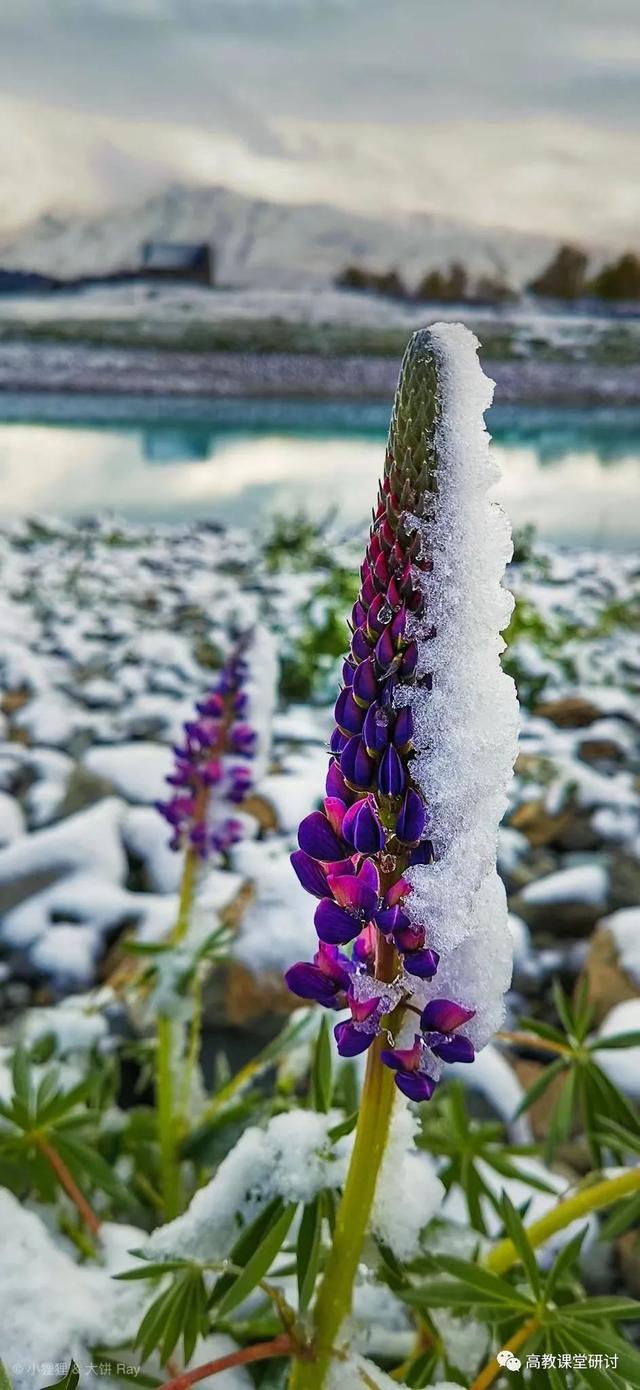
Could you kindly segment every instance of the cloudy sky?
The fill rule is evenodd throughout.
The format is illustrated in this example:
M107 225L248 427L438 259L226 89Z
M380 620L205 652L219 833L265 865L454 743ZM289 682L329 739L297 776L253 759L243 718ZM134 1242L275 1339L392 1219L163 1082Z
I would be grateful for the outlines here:
M85 211L135 201L171 182L223 184L248 194L284 201L323 201L375 215L427 209L479 223L556 234L589 242L637 244L640 237L640 5L637 0L0 0L0 232L12 231L42 212Z

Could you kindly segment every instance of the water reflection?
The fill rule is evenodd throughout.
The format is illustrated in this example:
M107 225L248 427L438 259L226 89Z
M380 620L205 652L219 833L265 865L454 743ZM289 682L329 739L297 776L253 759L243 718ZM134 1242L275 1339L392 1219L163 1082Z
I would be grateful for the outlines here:
M35 512L67 516L108 509L134 518L163 520L198 516L253 525L270 512L303 507L320 515L333 505L347 524L366 519L379 472L388 416L387 404L248 402L97 401L89 398L20 398L0 400L0 515L8 518ZM492 411L489 423L503 476L496 492L516 525L532 522L546 538L564 542L631 548L637 541L640 488L640 410L561 411L505 408Z

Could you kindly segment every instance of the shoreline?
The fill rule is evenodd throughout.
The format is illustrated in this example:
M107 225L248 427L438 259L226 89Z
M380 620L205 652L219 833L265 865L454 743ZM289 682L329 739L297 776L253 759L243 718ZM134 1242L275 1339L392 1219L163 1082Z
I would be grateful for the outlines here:
M398 365L397 356L354 354L344 356L303 352L193 351L136 347L95 346L79 342L65 343L16 341L0 343L0 393L44 395L56 394L106 396L114 395L198 400L231 398L264 399L283 397L314 400L373 401L391 398L396 384ZM496 361L485 359L482 367L496 381L496 399L501 405L574 406L640 406L640 363L607 364L585 361L556 361L527 358Z

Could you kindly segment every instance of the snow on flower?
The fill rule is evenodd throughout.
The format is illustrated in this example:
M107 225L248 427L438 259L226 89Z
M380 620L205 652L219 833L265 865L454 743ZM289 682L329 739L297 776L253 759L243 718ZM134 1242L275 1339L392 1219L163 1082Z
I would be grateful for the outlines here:
M477 340L463 326L442 324L413 336L403 362L389 436L384 473L361 573L361 588L351 616L352 639L342 672L323 808L302 820L292 865L304 889L319 900L314 919L320 944L312 962L294 964L285 977L294 993L330 1008L350 1010L334 1029L340 1053L350 1057L367 1050L381 1032L390 1042L380 1059L394 1070L397 1087L412 1100L430 1099L445 1062L470 1062L499 1024L510 975L511 947L505 896L496 871L497 836L516 750L517 704L513 683L500 668L501 631L509 621L513 601L500 582L512 549L507 519L486 494L496 479L483 420L493 389L477 361Z

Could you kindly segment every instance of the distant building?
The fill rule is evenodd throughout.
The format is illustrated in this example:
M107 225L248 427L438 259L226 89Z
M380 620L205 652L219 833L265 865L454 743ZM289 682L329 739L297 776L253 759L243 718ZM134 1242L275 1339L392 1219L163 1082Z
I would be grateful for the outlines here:
M167 280L178 280L209 285L214 284L215 274L215 263L213 249L208 243L189 243L148 241L143 245L140 272L143 276Z

